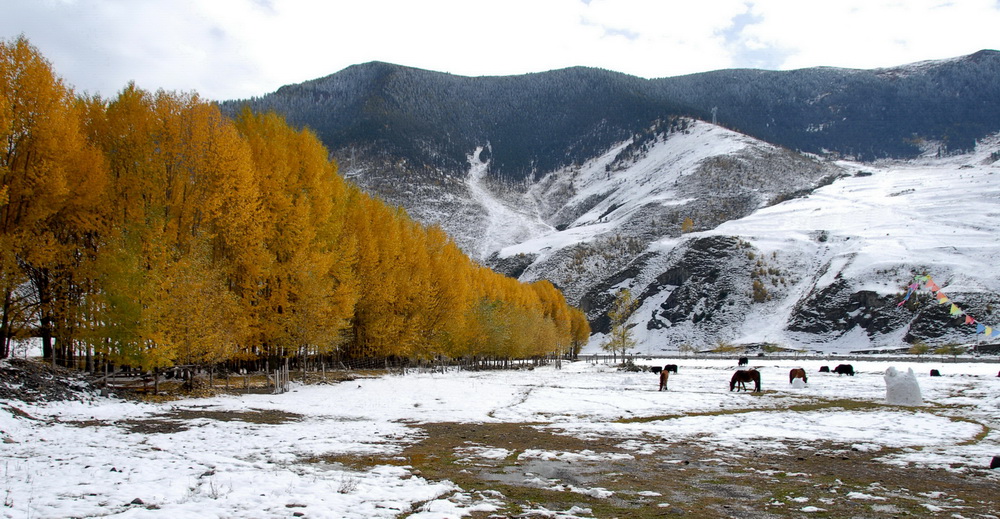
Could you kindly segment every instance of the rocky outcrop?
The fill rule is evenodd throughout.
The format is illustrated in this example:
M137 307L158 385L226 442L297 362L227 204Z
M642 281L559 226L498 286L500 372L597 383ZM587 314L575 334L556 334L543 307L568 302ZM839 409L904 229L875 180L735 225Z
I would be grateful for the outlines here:
M725 236L715 236L694 240L683 250L673 265L656 279L656 283L647 287L640 298L644 300L669 289L669 294L659 306L659 310L648 320L646 326L651 329L667 327L680 322L703 323L707 325L720 320L727 307L745 307L749 302L746 289L753 264L747 253L749 245L736 238Z

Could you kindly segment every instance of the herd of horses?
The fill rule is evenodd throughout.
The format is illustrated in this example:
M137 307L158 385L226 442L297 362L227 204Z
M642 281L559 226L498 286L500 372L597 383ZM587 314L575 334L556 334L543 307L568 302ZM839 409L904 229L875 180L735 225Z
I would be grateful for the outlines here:
M747 391L747 384L752 382L754 385L753 392L761 392L761 380L760 373L757 369L749 368L735 371L730 381L730 391ZM677 373L678 368L677 364L669 364L661 368L657 366L651 367L651 372L659 374L659 391L667 391L669 373ZM852 364L839 364L832 370L827 366L822 366L819 371L827 373L833 372L839 375L847 375L851 376L855 374ZM806 371L802 368L792 368L789 373L789 383L793 384L796 379L801 379L804 384L808 381ZM738 366L746 366L750 363L748 357L739 357Z
M761 392L761 381L760 372L756 369L751 368L747 369L739 369L733 373L730 383L730 391L747 391L747 384L752 382L754 386L753 392ZM650 371L659 374L659 391L666 391L670 373L677 373L679 367L675 364L668 364L662 367L656 366L651 367ZM852 364L840 364L831 370L829 366L820 366L819 373L835 373L842 375L854 376L855 372ZM801 379L803 383L807 383L807 372L802 368L792 368L789 373L789 383L794 384L796 379ZM750 360L746 357L740 357L738 361L738 367L748 366ZM939 370L933 368L930 372L930 376L941 376Z

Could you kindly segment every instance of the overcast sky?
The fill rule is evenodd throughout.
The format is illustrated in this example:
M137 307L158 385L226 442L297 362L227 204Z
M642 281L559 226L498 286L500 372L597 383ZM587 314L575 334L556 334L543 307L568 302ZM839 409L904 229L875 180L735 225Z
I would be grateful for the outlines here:
M131 79L144 89L195 91L210 99L242 98L271 92L282 86L328 75L353 64L376 60L468 76L520 74L579 65L598 67L650 78L737 67L783 70L823 65L858 68L873 68L970 54L981 49L1000 49L1000 0L390 0L0 0L0 37L8 41L23 33L53 64L57 73L78 91L113 96Z

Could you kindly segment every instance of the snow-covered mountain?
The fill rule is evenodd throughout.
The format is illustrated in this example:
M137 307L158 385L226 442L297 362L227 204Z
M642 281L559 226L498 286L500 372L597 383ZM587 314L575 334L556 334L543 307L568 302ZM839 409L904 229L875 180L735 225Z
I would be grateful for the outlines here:
M633 320L642 352L672 351L686 344L703 350L722 342L829 351L902 346L917 339L933 343L973 341L977 331L920 292L902 308L896 307L914 274L932 275L979 322L1000 324L993 307L999 287L988 259L995 257L997 217L993 162L1000 156L998 132L1000 52L984 51L965 57L869 71L821 68L782 72L738 70L647 80L601 70L577 68L521 76L468 78L381 63L363 64L246 102L255 110L279 110L293 123L312 127L331 148L345 176L426 224L440 225L472 258L523 281L549 279L588 314L599 341L608 324L606 312L618 289L627 286L643 303ZM896 162L843 162L843 158L896 157ZM711 109L717 108L720 125L706 123ZM236 110L244 102L229 102L223 109Z
M983 140L973 154L870 164L839 162L833 165L841 174L833 181L804 196L757 208L749 214L707 229L678 236L671 234L648 244L626 264L601 269L597 259L581 268L595 276L583 282L573 278L571 264L552 261L567 250L578 251L604 239L629 235L630 217L651 205L684 206L694 201L671 189L706 163L761 150L752 139L701 122L682 137L658 143L617 180L598 181L600 166L613 151L572 175L553 174L577 187L576 201L610 191L602 201L575 219L569 228L501 249L498 258L535 258L520 277L526 280L545 278L562 283L571 299L581 287L587 291L579 298L601 331L601 316L618 288L628 288L642 300L633 320L641 354L675 350L684 343L705 350L722 341L738 344L771 344L786 348L828 352L900 347L917 338L933 343L976 341L976 329L922 292L916 296L917 308L897 308L915 274L930 275L966 313L982 323L1000 325L1000 313L996 307L1000 286L996 258L1000 256L1000 162L1000 138ZM658 176L654 164L664 167Z
M561 287L571 301L580 302L595 281L617 274L657 240L680 237L682 232L713 228L723 222L743 216L778 199L809 189L840 174L837 168L705 122L682 119L640 141L633 139L616 145L603 154L579 166L560 169L543 177L516 202L520 207L535 207L535 212L557 230L503 247L487 260L492 266L527 280L548 279Z
M829 352L901 347L918 338L933 343L975 341L975 330L932 301L929 293L918 294L919 307L897 307L915 274L928 274L977 321L1000 325L995 307L1000 283L992 261L1000 252L1000 158L1000 137L982 141L973 154L876 163L827 162L794 153L702 121L686 121L634 148L635 140L620 143L588 163L551 172L521 194L494 195L480 184L485 163L472 158L468 183L489 224L468 249L494 267L528 281L547 279L561 287L569 300L587 310L598 333L606 329L605 311L619 288L629 288L642 302L633 319L641 353L675 351L683 344L707 350L722 342ZM689 218L692 232L680 232Z

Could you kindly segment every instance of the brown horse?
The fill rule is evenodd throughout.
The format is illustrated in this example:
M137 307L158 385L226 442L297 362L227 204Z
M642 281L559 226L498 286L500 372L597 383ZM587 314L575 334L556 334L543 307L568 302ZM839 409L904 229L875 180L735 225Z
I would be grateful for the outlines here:
M733 375L730 382L730 391L733 391L738 384L742 390L746 391L746 383L752 381L755 385L754 392L758 392L761 391L760 373L755 369L751 369L749 370L738 370Z
M794 379L801 378L803 382L807 383L807 378L805 370L801 368L790 369L789 378L789 384L793 383Z
M667 390L667 386L669 375L669 371L665 370L660 371L659 384L659 391Z

